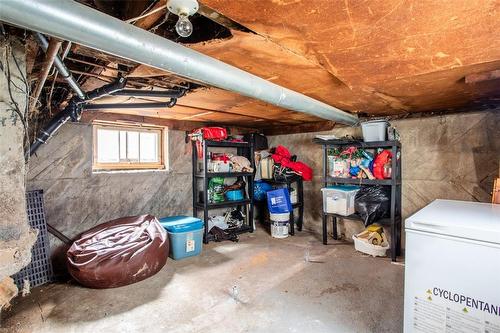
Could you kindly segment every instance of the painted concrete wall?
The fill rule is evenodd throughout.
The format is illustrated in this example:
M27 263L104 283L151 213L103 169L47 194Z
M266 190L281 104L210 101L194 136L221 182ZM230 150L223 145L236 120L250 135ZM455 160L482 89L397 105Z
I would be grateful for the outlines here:
M158 217L177 214L191 214L191 146L184 143L184 133L179 131L168 131L170 171L154 171L123 173L92 173L92 129L90 125L69 123L63 126L47 145L42 146L29 163L28 189L43 189L47 222L71 238L96 225L109 220L125 216L145 214L152 214ZM55 247L62 243L51 236L51 244Z
M179 214L191 214L191 146L184 143L184 132L169 131L170 171L162 172L104 174L93 174L91 168L92 146L92 126L79 124L66 124L50 142L39 150L38 155L30 160L28 189L44 189L47 221L68 236L72 237L102 222L123 216L149 213L159 216ZM437 198L489 201L492 179L498 172L498 159L500 155L500 138L498 129L500 117L499 112L482 112L475 114L467 114L433 118L403 120L392 122L401 132L403 149L403 210L404 218ZM321 182L322 155L320 147L311 143L315 133L268 137L271 145L283 144L315 169L314 181L305 183L306 206L305 227L320 234L322 199L320 194ZM342 225L342 232L348 237L362 228L361 222L355 221ZM338 136L358 134L349 127L330 131ZM53 246L57 247L61 243L52 237Z
M22 77L26 78L24 45L14 41L2 41L0 48L0 59L2 66L0 78L0 282L5 277L15 273L28 264L31 259L31 247L35 240L36 233L29 228L27 221L25 193L25 165L23 143L25 134L22 118L26 104L26 90ZM6 77L6 72L10 72L11 82L9 83ZM5 300L0 294L0 310ZM15 64L14 57L19 65L19 70ZM18 109L19 113L15 113L14 109Z
M493 111L434 117L393 121L392 123L401 134L402 150L403 179L402 196L403 219L412 214L437 198L473 201L490 202L493 179L498 176L500 153L500 110ZM303 161L311 166L315 172L313 182L305 182L305 227L320 233L322 202L321 192L322 182L322 149L311 142L317 133L274 136L269 138L271 145L281 144L287 147ZM340 227L349 240L352 234L362 229L362 223L358 221L348 221ZM346 135L361 136L361 129L339 128L326 133L342 137Z

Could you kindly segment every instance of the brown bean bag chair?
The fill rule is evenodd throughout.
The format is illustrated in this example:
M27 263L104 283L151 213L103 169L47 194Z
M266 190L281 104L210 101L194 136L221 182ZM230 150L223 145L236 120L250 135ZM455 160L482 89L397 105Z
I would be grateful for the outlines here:
M169 244L166 232L156 218L150 214L140 216L124 217L101 224L85 232L75 241L67 252L68 264L68 269L73 278L83 285L92 288L112 288L131 284L147 278L155 274L165 265L169 251Z

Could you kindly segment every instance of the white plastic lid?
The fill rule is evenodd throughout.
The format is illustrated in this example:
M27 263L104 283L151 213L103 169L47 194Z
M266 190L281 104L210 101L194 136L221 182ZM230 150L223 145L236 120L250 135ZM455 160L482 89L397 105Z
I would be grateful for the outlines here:
M331 186L324 188L322 188L321 191L337 191L348 192L359 191L360 187L359 186L351 185L333 185L335 186Z
M365 121L361 122L362 126L364 124L370 124L385 123L389 124L389 122L387 120L383 119L376 119L378 120L373 120Z
M453 236L463 238L500 244L500 204L495 204L448 200L443 200L439 199L434 201L430 204L405 220L405 228L408 230L415 230Z

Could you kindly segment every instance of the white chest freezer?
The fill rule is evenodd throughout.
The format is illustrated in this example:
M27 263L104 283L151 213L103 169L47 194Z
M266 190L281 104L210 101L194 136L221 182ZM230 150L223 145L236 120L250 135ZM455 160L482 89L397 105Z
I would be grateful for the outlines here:
M446 200L436 200L405 220L406 241L404 320L404 332L423 332L427 333L444 332L467 332L500 333L500 205Z

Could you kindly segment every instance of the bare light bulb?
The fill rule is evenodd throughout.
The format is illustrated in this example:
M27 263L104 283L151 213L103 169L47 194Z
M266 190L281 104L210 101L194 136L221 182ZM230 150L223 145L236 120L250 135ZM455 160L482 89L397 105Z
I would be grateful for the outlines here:
M182 37L188 37L192 34L193 30L193 26L191 22L189 20L187 15L183 14L179 14L179 18L175 26L176 30L177 33Z

